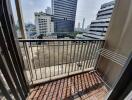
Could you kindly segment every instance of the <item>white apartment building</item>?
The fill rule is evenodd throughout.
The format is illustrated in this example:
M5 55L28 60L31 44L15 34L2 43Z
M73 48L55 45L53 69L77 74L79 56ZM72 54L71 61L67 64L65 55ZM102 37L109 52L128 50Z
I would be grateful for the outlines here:
M35 12L35 20L36 30L38 34L42 34L49 35L52 33L54 33L54 27L53 16L49 14L47 14L43 12Z
M109 25L110 20L113 10L115 2L116 1L113 1L106 3L102 5L101 6L101 7L97 14L96 20L95 20L91 22L89 30L88 29L87 33L85 33L82 35L89 38L100 39L104 39L105 37L106 32Z

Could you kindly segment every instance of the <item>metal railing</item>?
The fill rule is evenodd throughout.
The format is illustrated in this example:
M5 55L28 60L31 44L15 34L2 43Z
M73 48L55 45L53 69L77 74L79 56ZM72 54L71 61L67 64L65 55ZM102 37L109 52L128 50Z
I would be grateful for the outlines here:
M95 68L97 60L99 55L97 51L102 48L104 41L105 40L87 40L65 39L67 40L57 39L52 40L44 39L19 39L19 41L23 57L23 58L25 64L25 68L29 82L31 82L31 84L40 82L41 81L50 80L56 78L65 76L81 72L93 69ZM29 46L28 51L26 47L26 46L28 45Z

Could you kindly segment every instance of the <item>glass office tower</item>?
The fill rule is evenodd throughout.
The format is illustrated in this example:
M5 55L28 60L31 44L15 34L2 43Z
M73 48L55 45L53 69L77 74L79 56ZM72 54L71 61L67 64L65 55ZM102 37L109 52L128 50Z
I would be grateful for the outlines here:
M54 16L54 28L55 32L72 32L74 31L75 19L76 14L77 0L52 0L52 12Z

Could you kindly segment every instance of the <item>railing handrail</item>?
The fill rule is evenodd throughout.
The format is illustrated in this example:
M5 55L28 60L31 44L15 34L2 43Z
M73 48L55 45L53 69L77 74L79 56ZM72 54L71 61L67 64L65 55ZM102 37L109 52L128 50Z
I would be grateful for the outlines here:
M20 43L21 42L32 42L45 41L104 41L104 39L18 39Z

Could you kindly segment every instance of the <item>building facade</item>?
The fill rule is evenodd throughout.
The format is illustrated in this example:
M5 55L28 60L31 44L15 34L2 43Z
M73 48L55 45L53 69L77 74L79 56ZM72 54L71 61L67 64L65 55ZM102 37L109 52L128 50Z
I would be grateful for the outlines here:
M54 16L54 26L55 32L72 32L74 31L75 19L76 14L77 0L52 0L52 12Z
M49 34L54 33L54 28L53 15L48 14L41 12L36 12L35 15L35 20L36 30L38 34L51 35Z
M37 38L37 34L38 35L36 31L36 26L33 24L26 24L25 27L27 33L27 37L33 39L33 38Z
M112 14L115 3L115 1L111 1L111 2L106 3L102 5L101 6L101 7L97 14L96 20L95 20L91 22L89 30L88 29L87 33L83 34L85 36L89 38L102 39L106 38L105 37L106 32L109 25L109 24Z

